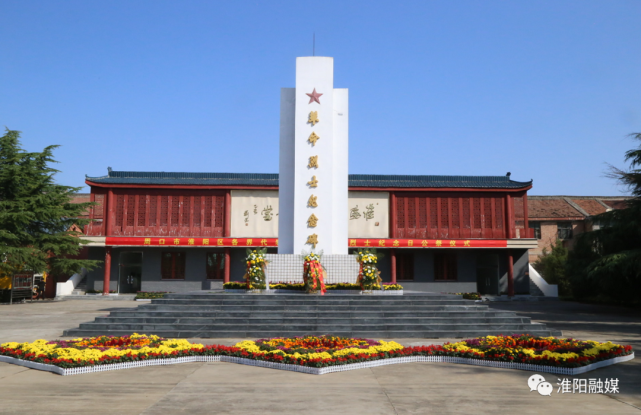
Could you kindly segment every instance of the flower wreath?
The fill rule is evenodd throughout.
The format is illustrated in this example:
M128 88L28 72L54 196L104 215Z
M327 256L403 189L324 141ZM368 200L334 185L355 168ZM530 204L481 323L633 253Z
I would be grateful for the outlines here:
M358 249L357 261L360 265L358 278L357 282L360 284L362 291L369 291L382 288L382 280L380 276L380 272L377 268L377 263L378 257L375 249L369 250Z
M318 254L313 252L307 253L303 252L304 260L304 268L303 279L306 293L315 293L320 291L321 295L324 295L326 291L324 280L326 276L326 272L320 262L322 255L322 251Z
M246 259L245 257L247 271L243 278L247 281L247 289L258 289L262 290L266 288L265 267L268 262L266 259L267 248L254 250L246 249Z

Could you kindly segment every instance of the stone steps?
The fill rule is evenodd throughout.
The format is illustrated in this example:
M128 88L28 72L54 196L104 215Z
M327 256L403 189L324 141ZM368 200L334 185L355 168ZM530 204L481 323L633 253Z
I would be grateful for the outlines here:
M140 310L173 311L189 310L200 311L216 311L220 310L237 311L242 311L257 310L264 311L281 310L304 311L317 311L330 309L334 311L375 311L384 309L391 311L400 311L415 307L424 310L456 310L460 309L467 310L487 310L488 306L474 305L474 303L467 305L435 305L431 304L427 305L398 304L388 305L384 304L378 305L360 305L356 304L350 305L315 304L303 305L278 304L274 305L260 304L243 305L233 304L192 305L186 304L155 304L153 299L151 304L140 305Z
M410 331L394 330L387 331L379 329L371 331L339 331L335 330L330 332L322 331L308 331L303 333L297 330L290 331L280 328L271 332L263 329L255 331L236 330L222 331L181 331L159 330L152 333L146 332L146 334L153 334L167 338L185 338L189 339L208 338L226 338L241 339L246 338L253 339L275 337L289 337L307 335L314 335L318 336L329 334L338 336L383 339L421 338L426 339L436 339L471 338L489 335L507 334L516 334L510 331L500 331L492 330L490 334L486 329L479 329L467 331L454 330L434 331L408 330ZM132 334L132 330L110 330L106 333L98 330L85 330L75 329L64 335L79 337L90 337L100 335L106 335L119 336ZM519 331L518 334L526 333L535 336L560 336L561 332L557 330L552 330L545 328L539 329L533 328L526 330Z
M321 318L325 319L338 317L353 318L403 318L426 317L448 317L455 318L478 317L514 317L514 312L502 311L374 311L364 312L358 311L346 313L342 312L325 311L319 312L314 311L294 312L265 312L259 311L249 312L237 312L219 311L209 312L187 311L176 312L168 311L134 311L112 311L109 317L124 317L145 318L149 317L198 318L223 318L227 317L242 318L281 318L285 317L302 318Z
M293 317L269 318L270 317L247 318L228 317L216 318L197 318L189 317L185 318L165 317L97 317L94 323L105 324L144 324L148 326L156 324L163 325L169 324L204 325L237 325L241 324L245 325L254 324L260 325L281 324L285 325L292 324L305 324L309 323L309 318ZM510 323L523 324L530 324L530 318L526 317L474 317L454 321L454 323L463 322L469 324L487 323L502 324ZM402 318L388 318L384 319L384 324L410 324L415 321L424 324L453 324L452 318L443 317L439 318L431 317L404 317ZM322 319L323 324L329 325L338 324L381 324L381 317L335 317Z
M389 331L441 331L452 330L456 331L489 330L507 334L526 332L533 327L529 324L512 324L508 323L500 324L409 324L355 324L351 322L344 324L312 324L302 322L298 324L245 324L241 327L246 331L269 331L273 332L281 330L298 332L304 334L311 332L321 332L326 334L344 331L374 331L378 330ZM108 330L124 330L134 332L180 331L191 332L212 332L233 330L237 329L239 325L229 324L181 324L177 325L167 324L105 324L92 322L80 324L79 330L103 331Z
M269 337L331 334L360 337L389 338L451 338L474 337L483 335L524 333L548 336L562 334L541 324L532 324L529 317L520 317L509 311L490 310L488 306L451 295L364 296L358 295L325 296L222 294L195 293L191 294L170 294L162 299L155 299L134 309L112 311L109 316L97 317L95 321L81 324L79 328L64 331L66 336L124 335L135 332L170 337L199 338L260 338Z
M289 301L258 301L244 300L240 301L226 300L179 300L157 299L152 303L155 305L168 305L177 306L181 305L196 306L237 306L241 307L254 306L276 306L299 307L324 306L351 307L384 306L403 306L412 305L421 306L470 305L470 300L439 300L417 301L410 301L380 302L372 300L364 301L352 301L346 300L340 301L315 301L317 302L288 300Z

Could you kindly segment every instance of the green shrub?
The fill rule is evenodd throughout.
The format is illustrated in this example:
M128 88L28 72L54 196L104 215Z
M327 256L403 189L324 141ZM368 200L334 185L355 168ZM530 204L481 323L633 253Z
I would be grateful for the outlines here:
M360 291L362 287L358 284L342 283L339 283L335 284L329 284L325 286L328 291L333 290L349 290ZM380 286L375 286L379 288L374 288L376 289L380 289Z
M247 289L247 286L246 282L228 282L223 284L223 288L226 289Z
M155 299L162 298L169 292L145 292L139 291L141 292L137 292L135 299Z

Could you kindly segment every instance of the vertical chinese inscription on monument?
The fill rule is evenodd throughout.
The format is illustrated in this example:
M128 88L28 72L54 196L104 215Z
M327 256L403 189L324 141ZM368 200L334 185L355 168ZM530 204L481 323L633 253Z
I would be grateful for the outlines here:
M313 208L318 207L317 200L317 196L311 195L309 199L308 200L308 207L312 207Z
M320 121L318 117L318 112L316 111L312 111L309 113L308 122L309 123L313 124L311 125L313 126Z
M317 234L313 234L308 236L306 244L311 244L315 250L316 247L316 244L318 244L318 238Z
M318 114L318 111L310 111L307 122L313 127L320 121ZM305 94L310 97L309 104L316 103L320 105L320 101L319 99L323 94L316 92L315 87L312 93ZM319 169L318 159L318 155L309 157L307 168ZM307 226L314 229L318 223L318 218L313 212L307 220ZM320 137L316 132L312 131L307 140L314 148ZM306 244L311 244L314 249L315 249L318 242L318 234L313 234L308 236ZM307 208L314 208L318 207L317 197L312 194L309 198L307 204ZM316 188L318 185L318 181L314 175L311 181L307 183L311 188Z
M312 132L308 139L308 141L313 145L311 146L315 146L316 142L321 138L314 132Z
M308 219L307 223L309 227L313 227L312 228L316 227L318 222L318 218L312 213Z

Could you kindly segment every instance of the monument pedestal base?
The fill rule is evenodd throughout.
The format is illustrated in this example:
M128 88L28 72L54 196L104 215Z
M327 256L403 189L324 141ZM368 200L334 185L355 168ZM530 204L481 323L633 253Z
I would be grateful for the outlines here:
M266 279L269 284L284 283L303 283L303 272L304 256L295 254L267 254L266 259L268 263L265 270ZM326 272L325 284L348 283L352 284L356 283L359 272L359 264L356 260L356 255L323 255L320 261Z

